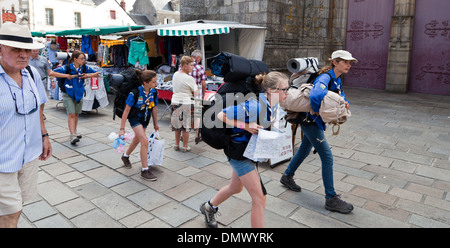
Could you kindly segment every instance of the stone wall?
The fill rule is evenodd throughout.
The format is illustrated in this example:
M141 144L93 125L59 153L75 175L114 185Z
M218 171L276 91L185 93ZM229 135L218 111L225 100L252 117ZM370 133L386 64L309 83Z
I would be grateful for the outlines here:
M286 69L286 63L290 58L299 57L318 57L322 64L327 60L333 50L344 48L347 0L229 0L183 0L180 5L181 21L195 20L200 19L234 21L246 24L268 27L264 55L264 61L273 69Z

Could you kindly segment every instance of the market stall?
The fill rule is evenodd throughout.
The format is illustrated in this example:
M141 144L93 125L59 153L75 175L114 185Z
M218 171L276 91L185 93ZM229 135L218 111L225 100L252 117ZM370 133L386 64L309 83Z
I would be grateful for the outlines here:
M266 33L266 28L255 26L242 24L235 22L203 20L197 20L170 24L148 26L143 29L132 31L120 32L116 34L125 36L151 33L154 37L157 35L160 40L173 37L197 37L198 41L198 49L202 51L203 57L202 65L207 71L207 59L212 57L222 51L226 51L250 59L262 60ZM176 59L179 54L173 52L167 54L166 60L169 68L157 68L158 78L158 85L159 99L166 101L171 100L172 96L171 81L170 76L174 70L169 67L176 68ZM213 93L223 81L223 79L210 74L207 81L207 90L205 95L205 99Z
M89 111L98 107L105 107L108 105L107 94L109 88L105 79L108 74L114 73L118 73L124 68L128 66L127 58L128 56L128 49L126 45L127 41L120 36L110 35L118 32L138 30L146 26L108 26L104 27L85 28L66 30L52 31L32 32L33 37L46 37L48 43L43 51L43 55L49 59L55 67L59 66L59 62L66 60L71 51L78 49L86 54L86 60L90 66L101 74L96 80L86 80L86 96L83 105L83 111ZM53 99L60 100L60 92L57 85L55 90L49 88Z

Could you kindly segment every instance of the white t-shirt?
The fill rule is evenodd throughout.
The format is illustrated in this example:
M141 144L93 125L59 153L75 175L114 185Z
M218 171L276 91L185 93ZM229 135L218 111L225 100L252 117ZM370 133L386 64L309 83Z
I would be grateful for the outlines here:
M194 99L194 92L198 90L198 87L193 77L181 71L176 71L178 72L175 72L172 79L173 91L172 101L170 102L177 104L194 104L193 97Z

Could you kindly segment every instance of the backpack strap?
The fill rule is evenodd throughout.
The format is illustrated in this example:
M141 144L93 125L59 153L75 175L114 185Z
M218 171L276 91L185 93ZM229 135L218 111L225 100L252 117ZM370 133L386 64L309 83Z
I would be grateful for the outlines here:
M134 103L132 107L134 107L136 104L138 100L139 95L139 91L138 88L135 88L130 91L133 95L134 99Z
M34 75L31 69L30 65L27 65L25 68L27 69L31 76L34 82L35 82Z

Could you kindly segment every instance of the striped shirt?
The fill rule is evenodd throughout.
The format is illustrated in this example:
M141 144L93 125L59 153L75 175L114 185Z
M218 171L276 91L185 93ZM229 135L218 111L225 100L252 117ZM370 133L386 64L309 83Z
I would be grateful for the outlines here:
M35 160L42 152L42 139L40 121L40 112L39 114L40 105L48 101L41 79L37 70L31 66L36 83L33 81L27 69L22 69L22 88L18 87L17 83L8 75L0 64L0 130L2 130L0 137L0 173L13 173L18 171L22 168L23 164ZM30 114L24 115L16 113L28 113L37 107L37 110Z

